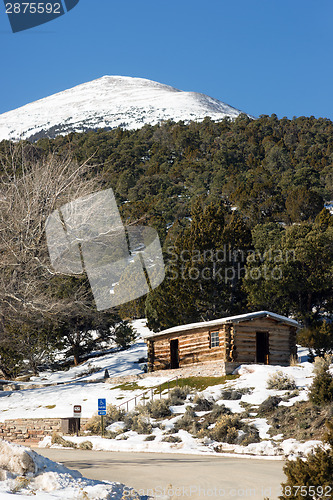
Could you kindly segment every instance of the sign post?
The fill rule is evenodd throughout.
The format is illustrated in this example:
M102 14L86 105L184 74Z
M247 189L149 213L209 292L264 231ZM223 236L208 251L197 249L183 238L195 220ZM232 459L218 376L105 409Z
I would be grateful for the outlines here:
M74 405L73 410L73 415L76 420L75 427L77 437L79 434L79 425L82 412L82 406L80 405Z
M101 421L102 437L104 437L104 416L106 416L106 399L102 398L98 399L98 415L102 416L101 417Z

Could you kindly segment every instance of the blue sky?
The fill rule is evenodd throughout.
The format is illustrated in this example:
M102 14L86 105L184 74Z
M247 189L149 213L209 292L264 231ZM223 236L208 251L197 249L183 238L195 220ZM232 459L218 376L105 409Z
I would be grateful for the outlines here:
M205 93L255 116L276 113L278 117L311 116L333 118L332 100L333 64L333 0L204 0L80 0L79 4L67 14L42 26L13 35L2 1L0 5L0 38L1 48L0 113L73 86L108 74L142 77L158 81L181 89Z

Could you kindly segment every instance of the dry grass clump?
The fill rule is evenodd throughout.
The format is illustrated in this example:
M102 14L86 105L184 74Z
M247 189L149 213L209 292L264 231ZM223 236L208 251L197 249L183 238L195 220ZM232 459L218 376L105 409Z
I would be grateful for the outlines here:
M290 366L299 366L300 364L299 360L298 362L298 357L295 355L291 355L290 358Z
M10 489L10 493L13 494L19 493L22 489L27 489L29 486L32 480L31 478L28 478L24 476L19 476L15 478L13 484L12 484Z
M92 445L91 441L84 441L79 444L79 448L83 450L92 450L93 448L93 443Z
M278 371L270 376L267 381L267 387L268 389L279 390L293 390L297 389L297 387L295 381L292 377L289 377L282 372L283 371Z
M54 431L52 435L51 442L53 444L57 444L61 446L66 447L77 448L77 445L71 441L64 439L60 434L55 431Z

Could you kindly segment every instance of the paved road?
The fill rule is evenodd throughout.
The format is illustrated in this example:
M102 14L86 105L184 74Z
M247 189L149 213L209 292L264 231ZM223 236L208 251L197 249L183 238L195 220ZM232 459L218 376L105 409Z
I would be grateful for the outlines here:
M210 456L150 453L99 452L91 451L51 449L36 449L37 452L55 461L62 463L66 466L80 471L85 477L102 480L118 481L135 488L142 495L149 495L161 499L181 499L202 500L220 498L228 500L239 499L264 500L265 496L272 500L277 500L279 486L284 477L282 470L283 462L266 460L231 458Z

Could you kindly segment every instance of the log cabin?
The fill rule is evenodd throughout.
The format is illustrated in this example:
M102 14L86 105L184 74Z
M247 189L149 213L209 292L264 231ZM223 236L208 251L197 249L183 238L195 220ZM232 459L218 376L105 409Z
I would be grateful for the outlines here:
M251 313L227 317L214 320L177 326L155 333L146 334L145 338L148 348L148 371L154 371L164 369L174 369L194 365L216 362L221 363L221 375L230 373L241 364L256 363L286 366L290 364L291 356L297 356L296 341L296 333L299 325L295 320L267 311L259 311Z

